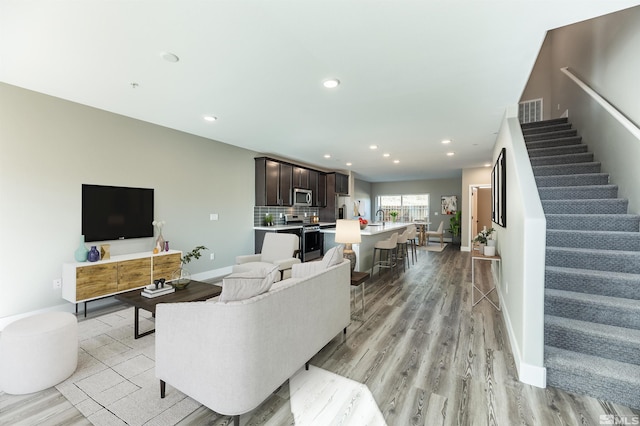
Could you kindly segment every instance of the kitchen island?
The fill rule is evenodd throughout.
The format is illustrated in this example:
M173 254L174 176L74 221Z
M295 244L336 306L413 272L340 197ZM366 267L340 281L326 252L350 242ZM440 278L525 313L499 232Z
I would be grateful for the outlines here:
M373 257L374 245L379 241L387 239L396 231L399 235L412 223L401 223L385 222L383 227L383 223L371 223L363 230L361 230L361 243L351 245L356 255L356 265L355 270L361 272L371 272L371 268L373 263ZM324 234L324 250L325 252L332 247L336 246L335 239L335 228L331 229L321 229L320 232Z

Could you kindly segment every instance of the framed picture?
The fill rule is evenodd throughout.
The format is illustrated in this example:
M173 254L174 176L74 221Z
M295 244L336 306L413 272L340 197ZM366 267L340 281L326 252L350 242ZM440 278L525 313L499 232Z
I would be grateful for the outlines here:
M441 214L446 215L455 215L457 211L457 195L452 195L450 196L441 196Z
M502 227L506 227L506 160L505 155L506 149L503 147L499 154L492 170L491 180L492 184L492 222L493 222Z

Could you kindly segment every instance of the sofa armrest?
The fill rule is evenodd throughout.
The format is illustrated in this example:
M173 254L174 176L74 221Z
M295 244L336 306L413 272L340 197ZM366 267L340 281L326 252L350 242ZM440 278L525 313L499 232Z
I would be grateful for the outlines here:
M261 254L255 254L251 255L244 255L236 256L235 260L236 264L240 264L252 262L260 262L261 260Z
M326 268L322 262L309 262L297 264L292 266L292 278L302 278L310 276L318 273L322 271L326 270Z
M285 259L275 260L273 263L278 266L278 269L282 271L283 270L291 269L294 264L300 264L301 260L297 258L289 258Z

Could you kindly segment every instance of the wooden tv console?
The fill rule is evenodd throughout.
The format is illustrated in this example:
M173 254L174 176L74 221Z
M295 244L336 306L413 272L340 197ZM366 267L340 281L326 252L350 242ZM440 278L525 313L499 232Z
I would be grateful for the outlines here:
M85 317L86 315L86 302L110 296L137 288L141 288L152 283L154 279L164 278L170 281L172 273L180 267L182 252L175 250L155 254L147 252L113 256L109 259L95 262L76 262L63 264L63 276L62 297L66 300L76 304L81 302L85 302Z

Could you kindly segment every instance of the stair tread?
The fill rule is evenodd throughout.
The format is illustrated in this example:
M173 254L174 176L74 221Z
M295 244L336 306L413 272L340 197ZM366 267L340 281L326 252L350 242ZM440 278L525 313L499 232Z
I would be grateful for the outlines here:
M606 214L598 213L593 214L585 213L579 213L575 214L567 213L552 213L544 215L547 217L583 217L596 218L599 216L603 219L621 218L626 219L640 218L640 215L636 214L628 213Z
M640 238L640 232L634 231L611 231L589 230L579 230L557 229L547 229L547 232L556 233L569 233L575 235L593 235L605 237L606 236L614 236L618 238L629 237L633 237Z
M545 353L545 365L550 365L565 366L571 369L599 376L606 376L625 383L637 383L640 387L640 369L633 364L623 362L572 351L551 346L545 345L544 349Z
M545 325L553 325L567 329L575 330L576 332L589 334L604 339L615 340L627 342L631 345L640 347L640 330L580 320L571 318L549 315L545 315Z
M558 266L546 266L545 269L549 271L562 273L566 273L579 275L592 277L609 279L616 278L628 280L638 280L639 276L638 274L622 272L612 271L593 270L570 268Z
M568 118L566 117L561 117L559 118L550 119L544 120L535 121L524 123L520 123L521 128L524 129L531 128L548 126L548 125L564 123L568 123Z
M570 145L581 144L582 138L581 136L566 136L566 137L547 139L549 140L540 140L525 142L525 144L529 150L529 146L545 145L543 144L551 142L556 142L559 144L556 146Z
M586 199L558 199L542 200L543 202L548 203L558 203L556 204L565 203L569 203L573 204L580 203L591 203L595 204L606 203L625 203L629 200L625 198L605 198L603 199L589 198Z
M636 300L624 298L600 295L595 295L587 293L583 293L557 289L545 289L545 294L549 296L561 298L569 299L589 304L593 304L595 303L603 307L614 308L621 308L629 310L637 310L640 314L640 300Z
M573 252L580 252L586 255L592 256L595 255L614 255L619 256L630 255L636 257L640 257L640 252L636 251L618 250L609 250L598 247L598 248L567 247L548 246L547 245L547 249L558 251Z

